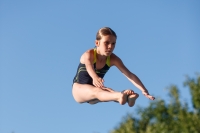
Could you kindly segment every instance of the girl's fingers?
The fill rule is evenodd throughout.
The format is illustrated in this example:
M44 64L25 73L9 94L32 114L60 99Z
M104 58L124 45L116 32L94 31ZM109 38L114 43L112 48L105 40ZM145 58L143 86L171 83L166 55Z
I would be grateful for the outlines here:
M102 81L102 84L101 82L103 88L104 84Z
M102 81L101 83L101 87L105 86L104 85Z
M152 96L151 95L152 99L153 100L156 98Z
M99 85L97 84L94 85L97 87L99 87Z
M148 98L152 100L153 100L155 99L156 98L150 95L147 95Z
M97 84L99 88L102 86L101 83L98 82Z
M104 86L102 82L99 82L98 84L99 86L98 87L102 88Z
M104 81L101 77L99 82L101 83L101 84L103 87L103 83Z
M102 82L96 81L98 82L94 82L93 84L96 88L97 87L101 88L103 86Z
M101 83L100 83L98 83L98 87L100 87L101 89L102 85Z

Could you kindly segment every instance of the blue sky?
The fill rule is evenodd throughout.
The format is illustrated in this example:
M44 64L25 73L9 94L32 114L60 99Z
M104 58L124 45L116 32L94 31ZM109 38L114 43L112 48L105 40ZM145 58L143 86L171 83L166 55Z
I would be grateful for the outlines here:
M119 91L129 88L140 94L135 106L131 108L126 105L122 106L116 103L102 103L94 105L83 104L79 104L74 101L71 91L72 87L72 81L75 75L81 54L86 50L94 47L95 35L99 28L106 26L110 27L116 32L118 37L116 47L114 51L123 61L127 68L138 76L142 81L151 94L158 98L168 99L166 88L173 84L177 85L180 89L182 101L190 102L190 95L188 89L182 85L187 74L191 77L196 77L195 73L200 72L200 10L200 1L196 0L176 0L162 1L158 0L152 1L123 1L117 2L113 0L107 1L80 1L54 0L50 1L44 0L25 1L21 0L16 1L12 0L1 0L0 3L0 119L0 133L67 133L107 133L119 124L126 113L135 113L138 106L147 107L150 101L121 74L115 67L111 68L105 77L105 85Z

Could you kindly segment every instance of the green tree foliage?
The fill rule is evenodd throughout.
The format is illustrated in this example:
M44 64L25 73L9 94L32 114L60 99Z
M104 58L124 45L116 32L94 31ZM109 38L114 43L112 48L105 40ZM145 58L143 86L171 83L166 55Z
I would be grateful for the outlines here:
M188 77L184 84L186 86L190 89L190 93L191 93L193 109L189 109L188 104L187 102L183 103L180 101L179 90L177 86L173 85L169 87L169 98L170 100L166 102L165 100L161 99L151 102L149 106L145 108L138 108L137 111L139 118L135 118L135 117L129 114L125 117L123 121L120 123L118 127L114 129L111 133L200 133L200 76L196 76L198 77L196 79L190 78Z

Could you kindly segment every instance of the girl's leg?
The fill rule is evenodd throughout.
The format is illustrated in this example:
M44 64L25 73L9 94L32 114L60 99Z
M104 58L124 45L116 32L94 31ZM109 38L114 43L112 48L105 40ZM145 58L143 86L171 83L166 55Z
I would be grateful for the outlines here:
M115 91L113 92L107 91L103 89L97 87L91 86L93 85L84 84L74 83L73 86L72 92L75 100L80 103L86 102L96 99L102 102L112 101L116 101L123 105L124 104L127 102L127 94L119 92L115 92Z
M95 104L99 102L101 102L101 101L97 99L94 99L87 102L90 104ZM110 88L105 87L105 88L102 89L109 92L116 92ZM116 102L118 101L113 101Z

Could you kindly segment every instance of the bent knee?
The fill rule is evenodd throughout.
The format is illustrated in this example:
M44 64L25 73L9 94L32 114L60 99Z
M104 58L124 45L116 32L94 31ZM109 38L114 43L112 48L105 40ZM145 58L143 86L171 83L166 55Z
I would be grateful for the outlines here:
M72 93L74 99L77 103L81 104L85 102L86 101L82 100L82 97L75 93Z

